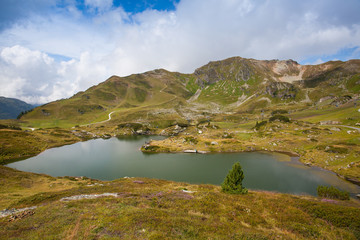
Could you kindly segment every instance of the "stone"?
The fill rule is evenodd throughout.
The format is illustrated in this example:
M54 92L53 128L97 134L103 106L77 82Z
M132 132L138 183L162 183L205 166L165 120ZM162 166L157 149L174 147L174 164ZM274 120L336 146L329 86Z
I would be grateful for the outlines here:
M137 180L133 181L133 183L144 184L146 182L142 181Z
M328 120L330 121L322 121L321 120L320 125L338 125L342 123L338 121L334 121Z
M209 152L205 151L198 150L197 153L201 154L205 154Z
M191 150L184 150L184 153L197 153L197 150L195 149Z

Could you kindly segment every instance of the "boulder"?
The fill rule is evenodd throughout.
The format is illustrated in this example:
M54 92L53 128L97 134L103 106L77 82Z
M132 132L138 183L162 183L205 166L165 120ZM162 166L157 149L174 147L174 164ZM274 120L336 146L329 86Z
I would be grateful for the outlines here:
M197 153L197 150L195 149L191 149L193 150L184 150L184 153Z

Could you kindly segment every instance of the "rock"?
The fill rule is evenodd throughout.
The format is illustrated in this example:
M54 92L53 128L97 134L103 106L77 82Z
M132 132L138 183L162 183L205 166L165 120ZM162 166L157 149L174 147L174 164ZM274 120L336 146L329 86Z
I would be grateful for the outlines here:
M214 141L213 142L212 140L211 145L218 145L218 142Z
M191 150L184 150L184 153L197 153L197 150L195 149Z
M116 193L104 193L102 194L90 194L74 195L75 196L61 198L60 201L71 201L76 200L89 199L93 199L101 197L106 197L110 196L114 197L118 197L118 194Z
M322 121L321 120L320 125L338 125L342 123L338 121L334 121L328 120L330 121Z
M335 97L333 96L326 96L328 97L324 97L319 100L319 103L321 103L327 100L333 99Z
M332 127L334 128L330 128L330 130L339 132L340 130L341 132L341 129L336 127Z
M137 180L133 181L133 183L144 184L146 182L142 181Z
M200 130L197 132L200 134L202 134L202 131Z
M251 146L247 146L247 151L255 151L255 148Z
M357 194L356 197L360 199L360 194Z
M32 210L36 208L37 208L37 206L33 206L33 207L24 208L20 209L6 209L2 211L0 211L0 218L6 217L10 215L17 214L21 212Z
M182 191L186 193L194 193L196 191L192 191L183 189Z
M198 150L197 153L202 154L207 154L209 152L205 151L202 151Z
M298 91L298 90L293 84L285 82L274 82L272 83L271 83L266 86L266 91L264 92L275 98L286 99L293 99L295 98Z

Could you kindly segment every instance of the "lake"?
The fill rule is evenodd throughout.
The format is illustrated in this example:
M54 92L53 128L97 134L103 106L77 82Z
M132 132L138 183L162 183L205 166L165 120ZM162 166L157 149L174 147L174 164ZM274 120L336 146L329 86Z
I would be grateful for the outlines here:
M145 142L151 139L157 140L164 138L159 136L134 136L130 137L91 140L48 150L34 157L6 165L9 167L24 171L47 174L53 176L83 176L103 180L112 180L124 177L142 177L155 178L199 184L211 184L220 185L235 162L240 162L244 172L245 178L242 184L249 189L273 191L287 193L316 195L316 189L318 185L331 185L350 192L352 196L360 193L360 187L339 178L333 173L316 167L307 167L293 158L280 154L256 152L242 153L222 153L204 154L176 153L144 154L139 149Z

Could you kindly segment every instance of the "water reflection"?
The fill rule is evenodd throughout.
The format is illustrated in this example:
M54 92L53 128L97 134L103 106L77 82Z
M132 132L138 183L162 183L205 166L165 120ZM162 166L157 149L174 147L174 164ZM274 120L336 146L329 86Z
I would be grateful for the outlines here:
M143 154L139 149L145 141L163 139L159 136L146 137L142 136L132 136L130 137L112 138L107 140L101 139L78 143L48 150L35 157L22 161L9 164L8 166L21 170L48 174L54 176L84 176L104 180L111 180L127 176L156 178L193 183L204 183L220 185L231 167L236 162L240 162L245 172L244 186L250 189L255 189L297 194L307 193L315 196L317 185L332 185L350 192L354 195L360 193L360 187L340 179L333 173L314 167L308 167L298 162L295 158L277 154L272 154L260 152L250 153L194 154L183 153L173 154Z

